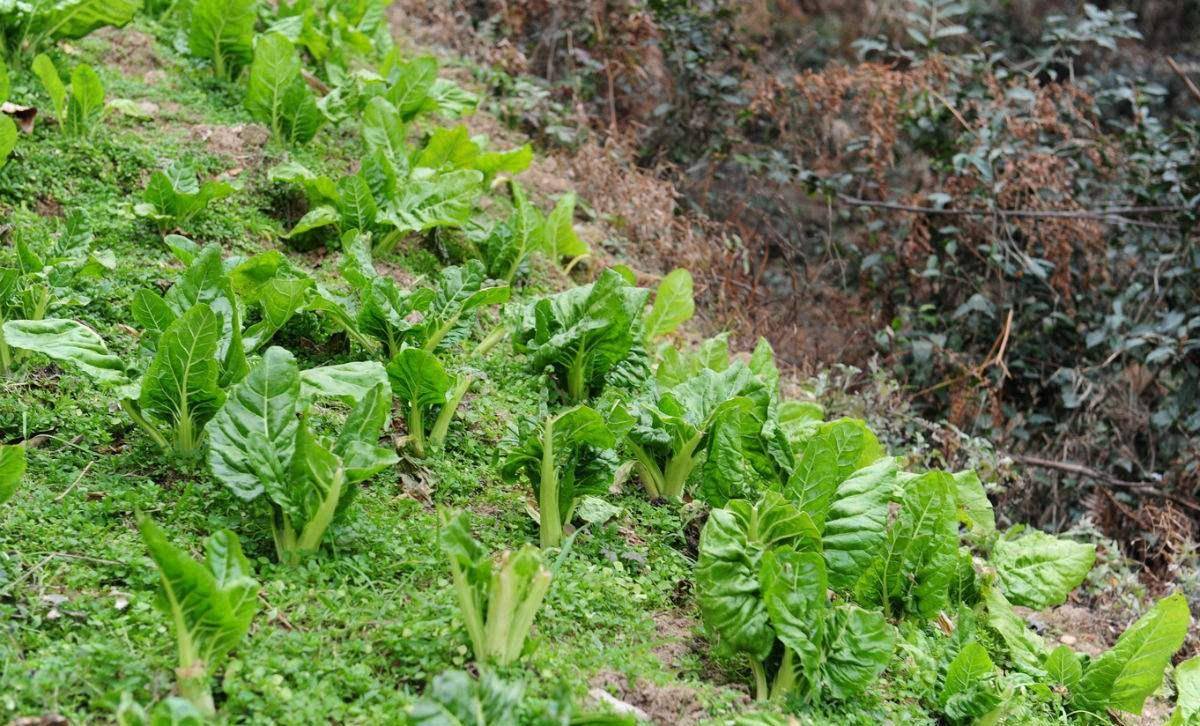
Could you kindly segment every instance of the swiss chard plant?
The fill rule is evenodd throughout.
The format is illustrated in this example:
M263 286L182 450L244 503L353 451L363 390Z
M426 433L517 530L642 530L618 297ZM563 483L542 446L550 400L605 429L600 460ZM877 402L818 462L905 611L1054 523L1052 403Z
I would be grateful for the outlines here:
M329 304L329 311L335 320L352 337L371 351L379 350L384 358L391 360L405 347L418 347L430 352L447 349L469 337L480 310L508 301L510 292L508 286L487 280L481 263L472 260L460 267L444 267L432 281L403 290L392 277L378 273L373 263L369 244L360 236L346 236L340 271L354 292L354 297L340 301L336 311Z
M861 608L843 600L829 601L829 580L819 532L811 517L777 493L768 493L755 504L742 500L731 500L726 508L713 511L702 531L696 572L697 595L706 629L724 646L747 657L754 676L756 697L760 700L794 694L810 702L825 698L845 701L866 691L889 663L895 646L895 631L880 612Z
M590 253L589 247L576 235L573 225L575 198L573 194L565 194L558 202L550 215L546 216L531 202L522 186L513 179L509 184L512 202L512 210L507 218L495 224L476 244L492 275L512 282L533 254L539 253L556 263L567 260L567 271Z
M187 553L172 544L161 529L148 516L140 516L138 522L142 537L158 569L160 581L158 604L171 623L174 630L179 664L175 672L180 695L188 701L205 717L210 719L216 714L210 683L211 677L246 635L258 607L258 584L254 579L250 564L243 554L237 536L228 530L217 531L206 540L206 562L197 562Z
M25 446L21 444L15 445L0 445L0 504L5 503L14 495L26 470L26 453Z
M526 307L514 333L514 345L517 351L528 354L533 370L540 372L549 368L568 401L579 402L600 393L615 371L629 375L633 357L646 355L641 347L642 316L650 291L631 285L620 273L610 269L604 271L594 283L573 288L538 300Z
M691 319L695 310L692 275L685 269L679 268L667 274L659 284L655 291L653 304L644 321L643 330L645 348L650 350L657 341L674 332L684 323Z
M298 52L289 39L281 33L274 32L258 36L254 44L254 50L244 105L253 118L267 126L275 139L290 144L303 144L309 142L325 122L325 118L318 106L316 96L302 76L301 61Z
M281 33L298 46L313 60L323 78L336 86L346 83L358 65L373 65L395 47L388 27L386 11L387 3L382 0L294 0L278 4L275 13L275 20L267 31Z
M452 374L447 372L438 358L428 351L417 348L404 348L387 364L387 373L393 389L406 408L407 439L406 444L415 456L423 458L430 447L439 448L443 445L453 418L473 380L470 374ZM430 428L427 423L435 411L437 415Z
M471 535L469 517L464 511L452 514L442 511L439 539L442 550L450 561L455 591L476 661L481 665L506 666L516 662L521 656L536 615L550 586L552 577L540 549L527 545L515 552L504 551L496 557Z
M185 228L195 216L203 211L213 202L231 196L236 189L227 182L216 180L199 181L195 170L183 162L173 162L164 169L154 171L142 195L142 202L134 206L135 215L154 221L162 232L175 228Z
M187 47L190 55L208 63L216 77L229 80L234 79L251 61L253 54L254 29L257 18L257 3L253 0L196 0L190 4L190 12L187 22Z
M0 56L16 63L23 57L38 53L56 40L81 38L103 27L123 27L134 17L142 6L141 0L57 0L52 2L22 3L15 2L0 4Z
M691 475L703 462L708 451L707 440L714 428L725 423L725 413L738 408L765 416L770 394L766 386L744 363L737 362L721 371L705 368L695 375L669 388L652 382L645 398L635 403L632 412L637 421L626 437L625 446L632 454L640 477L650 498L680 499Z
M55 117L63 131L69 135L81 137L90 135L99 124L105 112L105 91L100 79L92 68L85 64L77 64L72 71L69 84L64 83L51 58L40 53L33 61L32 69L38 77L51 101Z
M234 386L208 426L210 441L208 460L213 475L243 501L266 500L279 561L291 564L318 550L331 524L345 514L358 485L397 461L395 453L377 444L390 416L391 394L380 365L372 361L301 372L291 352L272 346L241 382ZM336 436L324 436L316 428L309 406L316 395L354 398L355 403Z
M612 483L618 462L612 448L629 423L616 414L608 420L593 408L579 405L557 414L547 414L538 421L523 421L513 428L510 449L500 469L502 476L513 482L523 474L532 486L542 548L559 547L563 542L564 526L572 520L577 505L585 495L604 495Z

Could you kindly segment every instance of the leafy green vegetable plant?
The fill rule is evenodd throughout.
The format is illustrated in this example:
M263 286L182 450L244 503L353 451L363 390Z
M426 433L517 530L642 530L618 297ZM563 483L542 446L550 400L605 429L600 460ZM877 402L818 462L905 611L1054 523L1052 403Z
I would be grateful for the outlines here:
M177 682L180 693L203 715L210 718L216 713L209 680L227 656L243 639L258 608L257 594L258 586L249 563L243 554L237 536L228 530L217 531L206 540L206 562L200 563L170 543L163 531L149 517L142 515L138 522L142 537L159 571L160 581L158 604L173 625L178 653Z
M442 510L439 540L443 551L450 561L456 595L476 660L482 665L506 666L516 662L521 656L534 619L551 584L551 572L545 565L543 552L527 544L516 552L502 552L497 559L471 536L469 516L464 512L448 513Z
M38 77L51 101L55 116L64 132L69 135L82 137L90 135L102 119L105 109L103 85L94 70L86 64L77 64L72 71L70 83L64 84L55 65L47 55L39 54L33 61L32 69Z
M210 442L208 461L214 476L243 501L253 501L264 495L268 503L277 556L282 563L294 564L304 555L316 552L330 525L346 512L357 485L398 461L393 451L377 445L391 410L391 395L379 363L360 363L331 370L301 371L290 351L271 346L243 380L231 389L227 398L208 426ZM352 381L375 382L358 393L355 404L336 437L322 436L315 430L307 407L315 395L347 395L345 385ZM341 386L329 389L323 383L332 376L340 380Z
M657 340L677 330L679 326L691 319L694 314L693 280L691 275L686 269L678 268L666 275L656 288L653 305L645 317L644 328L644 345L649 349Z
M651 383L651 394L634 405L633 414L638 421L625 438L626 447L632 452L640 478L651 498L679 499L692 472L702 463L707 452L706 438L721 419L722 414L734 408L759 409L764 416L770 392L745 364L738 362L719 372L707 368L670 388Z
M563 540L563 528L572 518L579 499L588 494L605 494L612 482L617 462L612 450L619 434L623 432L624 424L614 416L612 425L595 410L583 404L554 415L547 414L540 423L524 422L513 433L513 445L501 467L501 475L512 482L523 472L532 485L537 507L541 547L561 547Z
M184 227L211 203L232 195L236 191L232 185L224 181L207 180L200 184L194 169L181 162L174 162L164 169L154 171L143 193L143 202L134 206L134 213L155 222L161 231Z
M302 75L300 58L291 41L281 33L269 33L256 38L244 105L253 117L270 128L275 139L291 144L303 144L309 142L324 123L325 118L318 107L315 95Z
M545 216L529 199L523 187L513 179L509 183L513 210L507 219L497 223L478 243L479 249L488 266L489 274L512 282L532 254L540 252L555 263L568 258L567 270L590 252L589 247L574 233L573 222L575 199L573 194L563 195L549 216Z
M550 369L568 401L578 402L601 392L611 374L640 348L642 314L650 291L630 285L618 272L610 269L603 272L595 283L577 287L538 300L526 307L514 333L514 345L517 351L528 354L534 371Z
M758 700L795 693L810 702L827 695L842 701L865 691L888 664L894 648L895 633L881 613L843 602L830 604L827 593L829 587L819 531L809 515L771 491L755 505L743 500L732 500L725 509L713 510L702 532L696 574L697 593L705 626L722 644L749 657ZM773 680L768 678L768 664L778 663Z
M192 3L187 30L187 47L191 56L208 62L217 78L234 79L251 60L253 52L254 27L257 17L257 8L254 0L196 0Z
M407 444L417 457L425 456L428 446L440 447L444 442L451 420L473 380L471 376L458 376L447 373L437 357L425 350L416 348L404 348L387 364L387 373L397 397L407 404L406 420L408 435ZM426 419L435 409L439 412L431 430L427 428Z

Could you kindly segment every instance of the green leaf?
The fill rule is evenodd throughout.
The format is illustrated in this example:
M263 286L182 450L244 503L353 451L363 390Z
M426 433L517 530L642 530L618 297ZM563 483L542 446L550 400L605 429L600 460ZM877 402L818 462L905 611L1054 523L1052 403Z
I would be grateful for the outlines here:
M18 133L16 125L7 115L0 115L0 167L3 167L14 148L15 148L18 137Z
M828 511L822 536L830 584L836 591L851 588L871 562L887 538L887 525L888 506L896 486L897 466L892 458L884 458L859 470L837 486Z
M397 110L403 120L407 122L417 115L423 108L429 93L437 76L438 64L436 59L431 56L422 56L397 66L395 70L395 80L387 92L387 99Z
M1176 695L1176 707L1168 726L1182 726L1195 724L1200 717L1200 657L1194 657L1181 663L1175 668L1174 676Z
M800 447L796 467L786 483L785 493L810 515L819 527L824 525L838 488L856 471L877 461L883 454L882 448L872 433L861 420L845 418L819 425L812 436Z
M301 394L302 398L330 397L352 406L360 400L374 387L388 382L388 375L383 365L374 361L360 361L313 368L300 372Z
M1085 670L1078 689L1073 695L1072 703L1091 713L1102 714L1105 709L1114 709L1140 715L1146 698L1156 691L1161 684L1164 671L1174 653L1183 645L1191 620L1186 598L1178 592L1161 600L1123 633L1111 649L1092 661Z
M959 519L969 530L973 538L977 541L985 540L993 535L996 531L995 514L978 474L973 469L954 473L955 493L959 514Z
M644 324L644 338L647 344L658 338L673 332L694 315L693 282L692 277L687 270L680 268L668 274L659 284L651 311L647 314Z
M803 672L813 679L821 666L825 636L825 621L828 608L827 597L827 584L824 560L819 552L799 552L784 548L765 552L762 558L760 577L763 601L771 624L779 640L797 654Z
M93 69L85 64L79 64L73 68L70 93L64 129L69 134L80 136L87 135L100 120L104 111L104 88L99 78Z
M1082 677L1083 669L1078 656L1068 647L1064 645L1060 645L1048 654L1044 664L1048 683L1065 687L1070 691L1075 691Z
M446 267L439 274L431 304L427 307L419 334L423 348L431 351L463 340L468 336L476 318L475 312L483 307L505 303L509 298L510 290L507 285L487 285L485 266L479 260L471 260L466 265Z
M1032 677L1040 678L1045 675L1043 663L1046 653L1045 641L1029 628L1025 621L1013 610L1012 606L997 587L990 587L985 590L984 599L987 610L987 624L998 634L1008 650L1009 658L1016 669Z
M195 0L192 6L187 38L189 51L192 56L210 61L215 75L224 78L235 78L240 70L251 61L253 50L254 28L257 12L254 0Z
M51 59L44 54L38 54L34 59L31 67L34 73L38 77L51 101L55 116L60 124L65 124L67 119L67 102L68 98L67 89Z
M155 219L163 227L184 225L212 202L232 195L236 191L233 186L225 182L211 180L200 183L193 168L181 162L173 162L164 170L154 171L143 194L144 205L135 206L135 212Z
M26 451L24 445L0 445L0 504L5 503L13 496L24 474L26 467Z
M378 96L369 100L362 115L362 133L364 143L369 151L382 151L387 158L393 160L405 158L407 154L406 138L407 128L395 106L386 99Z
M862 694L878 677L890 661L895 648L895 632L880 612L866 610L852 605L840 605L831 609L826 628L825 660L821 669L822 681L830 696L839 700L846 700Z
M542 235L543 251L554 263L559 263L564 259L573 259L590 253L590 247L576 235L573 224L576 199L575 193L567 193L561 197L550 214L546 218Z
M141 0L61 0L53 4L48 16L44 22L46 35L55 38L81 38L104 26L122 27L132 20L142 6Z
M521 722L518 717L524 694L524 686L520 681L504 682L490 670L483 670L478 681L463 671L447 671L435 677L423 697L410 708L407 714L407 723L411 726L488 726L494 724L512 724Z
M1001 697L994 687L995 667L985 648L975 641L970 641L962 648L949 666L939 698L944 713L952 719L978 719L992 711L999 705Z
M146 413L170 425L176 436L175 444L183 454L194 450L203 427L222 405L224 395L218 386L219 365L216 358L219 339L219 321L208 305L200 303L194 306L171 324L163 333L158 343L156 355L142 379L139 404Z
M242 500L249 501L260 495L268 485L281 486L289 475L299 423L297 416L301 385L298 367L291 353L282 348L272 347L267 350L260 362L251 368L247 377L230 391L223 405L207 426L210 442L208 460L212 474Z
M432 354L424 350L413 348L406 348L398 353L388 364L387 371L394 393L402 400L410 405L429 407L445 403L454 384L454 379L446 373L440 361Z
M16 320L5 322L3 326L3 337L8 346L42 354L58 362L71 364L100 382L117 384L127 382L124 363L117 356L110 354L100 336L89 328L73 320L51 318L42 320Z
M996 568L999 581L1009 601L1014 604L1040 609L1061 605L1070 593L1080 584L1090 571L1095 559L1095 545L1064 540L1036 530L1031 530L1016 539L1002 539L996 542L989 562Z

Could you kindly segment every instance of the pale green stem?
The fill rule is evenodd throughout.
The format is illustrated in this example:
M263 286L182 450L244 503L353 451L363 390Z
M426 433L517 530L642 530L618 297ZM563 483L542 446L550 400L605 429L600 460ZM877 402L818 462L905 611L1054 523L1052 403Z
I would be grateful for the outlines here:
M473 353L473 357L481 357L485 355L489 352L506 337L508 330L507 326L503 322L494 328L475 349Z
M420 404L415 401L410 406L410 412L407 420L409 432L409 440L413 452L416 456L424 458L425 454L425 434L423 420L423 412Z
M473 381L473 375L462 375L451 397L442 407L431 431L429 442L433 447L438 448L443 445L451 422L462 400Z
M122 408L144 432L148 434L162 450L169 451L171 448L170 442L143 416L136 401L128 398L122 398L119 402Z
M767 701L770 695L768 685L768 681L763 663L751 656L750 661L751 668L755 679L755 686L756 700L761 701Z
M664 474L663 495L674 500L682 497L684 487L695 465L694 453L703 437L703 433L697 433L669 460Z
M539 488L540 540L542 549L560 546L562 538L562 523L560 518L557 473L553 439L556 417L548 417L543 430L543 450Z

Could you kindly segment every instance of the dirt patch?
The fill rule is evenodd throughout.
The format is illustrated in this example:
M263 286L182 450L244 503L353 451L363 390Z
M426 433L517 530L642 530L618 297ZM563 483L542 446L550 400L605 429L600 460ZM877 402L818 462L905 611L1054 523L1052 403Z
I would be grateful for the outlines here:
M640 680L632 684L626 676L607 670L597 674L588 684L595 688L599 688L643 712L656 724L685 725L698 723L709 715L698 694L694 689L682 684L657 685Z
M1115 622L1102 613L1074 605L1068 604L1049 610L1035 611L1020 607L1014 608L1043 635L1051 648L1061 644L1094 657L1108 649L1123 629L1123 624Z
M156 41L152 36L134 29L105 27L94 33L108 42L108 49L103 56L106 65L118 67L125 76L146 78L151 72L159 72L163 64L155 51Z
M64 212L62 204L56 198L49 196L45 196L38 198L35 206L35 210L39 216L46 217L60 217L64 216Z
M264 153L264 148L270 137L269 130L258 124L239 124L231 126L197 124L189 127L188 134L192 140L204 143L210 152L227 157L244 165L260 163Z
M659 643L653 647L652 651L667 669L677 670L682 667L684 659L694 648L696 620L682 613L674 611L661 611L651 615L656 627L656 633Z

